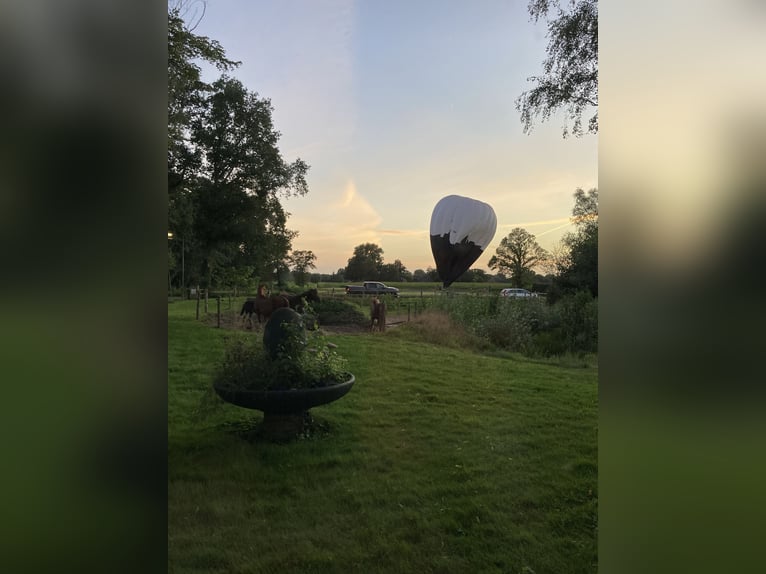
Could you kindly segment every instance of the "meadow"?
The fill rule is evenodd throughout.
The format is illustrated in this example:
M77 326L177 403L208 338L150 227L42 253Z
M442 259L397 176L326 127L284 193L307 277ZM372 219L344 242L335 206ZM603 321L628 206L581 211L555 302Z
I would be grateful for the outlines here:
M168 304L168 572L244 573L301 572L585 573L597 570L597 367L589 361L567 363L526 358L514 353L485 353L454 332L439 336L446 325L414 320L381 334L328 332L348 361L357 381L350 393L340 401L311 410L315 423L310 433L284 445L266 442L257 433L262 414L219 402L210 392L211 376L228 337L258 337L260 333L213 328L209 321L196 321L194 301L180 301Z

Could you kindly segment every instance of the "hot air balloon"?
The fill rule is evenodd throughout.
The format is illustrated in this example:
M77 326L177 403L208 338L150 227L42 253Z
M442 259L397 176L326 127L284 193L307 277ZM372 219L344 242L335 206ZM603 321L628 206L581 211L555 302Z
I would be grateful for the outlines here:
M491 206L478 200L456 195L450 195L441 199L434 208L430 224L430 237L431 247L439 276L442 280L444 288L448 287L476 261L489 244L494 236L497 226L496 214Z

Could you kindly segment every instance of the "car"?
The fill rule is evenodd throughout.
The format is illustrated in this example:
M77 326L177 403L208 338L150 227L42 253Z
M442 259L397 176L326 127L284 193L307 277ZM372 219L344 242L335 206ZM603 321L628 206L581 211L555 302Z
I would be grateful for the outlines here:
M500 294L502 297L521 298L532 297L536 297L537 295L525 289L519 288L508 288L501 290Z

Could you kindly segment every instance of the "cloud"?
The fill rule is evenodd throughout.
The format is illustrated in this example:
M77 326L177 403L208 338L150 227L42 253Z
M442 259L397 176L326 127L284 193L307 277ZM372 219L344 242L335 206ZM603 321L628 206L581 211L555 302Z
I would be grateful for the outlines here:
M336 188L335 192L325 192L326 200L321 202L301 203L301 199L291 199L288 209L293 215L289 218L288 227L299 232L299 236L293 241L293 249L311 249L317 256L317 269L321 272L329 272L345 266L355 246L364 243L372 243L381 244L382 233L379 229L383 219L376 210L358 190L353 180L348 180L341 189Z
M397 236L414 237L423 237L427 236L429 232L425 229L419 230L404 230L386 229L382 229L378 231L383 235Z

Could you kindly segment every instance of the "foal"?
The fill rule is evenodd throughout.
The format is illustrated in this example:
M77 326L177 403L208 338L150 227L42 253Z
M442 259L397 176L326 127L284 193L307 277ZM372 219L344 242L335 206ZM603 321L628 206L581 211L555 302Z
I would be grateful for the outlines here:
M380 332L385 331L386 327L386 304L385 302L376 297L371 302L371 318L370 331L374 332L377 320L377 327Z

